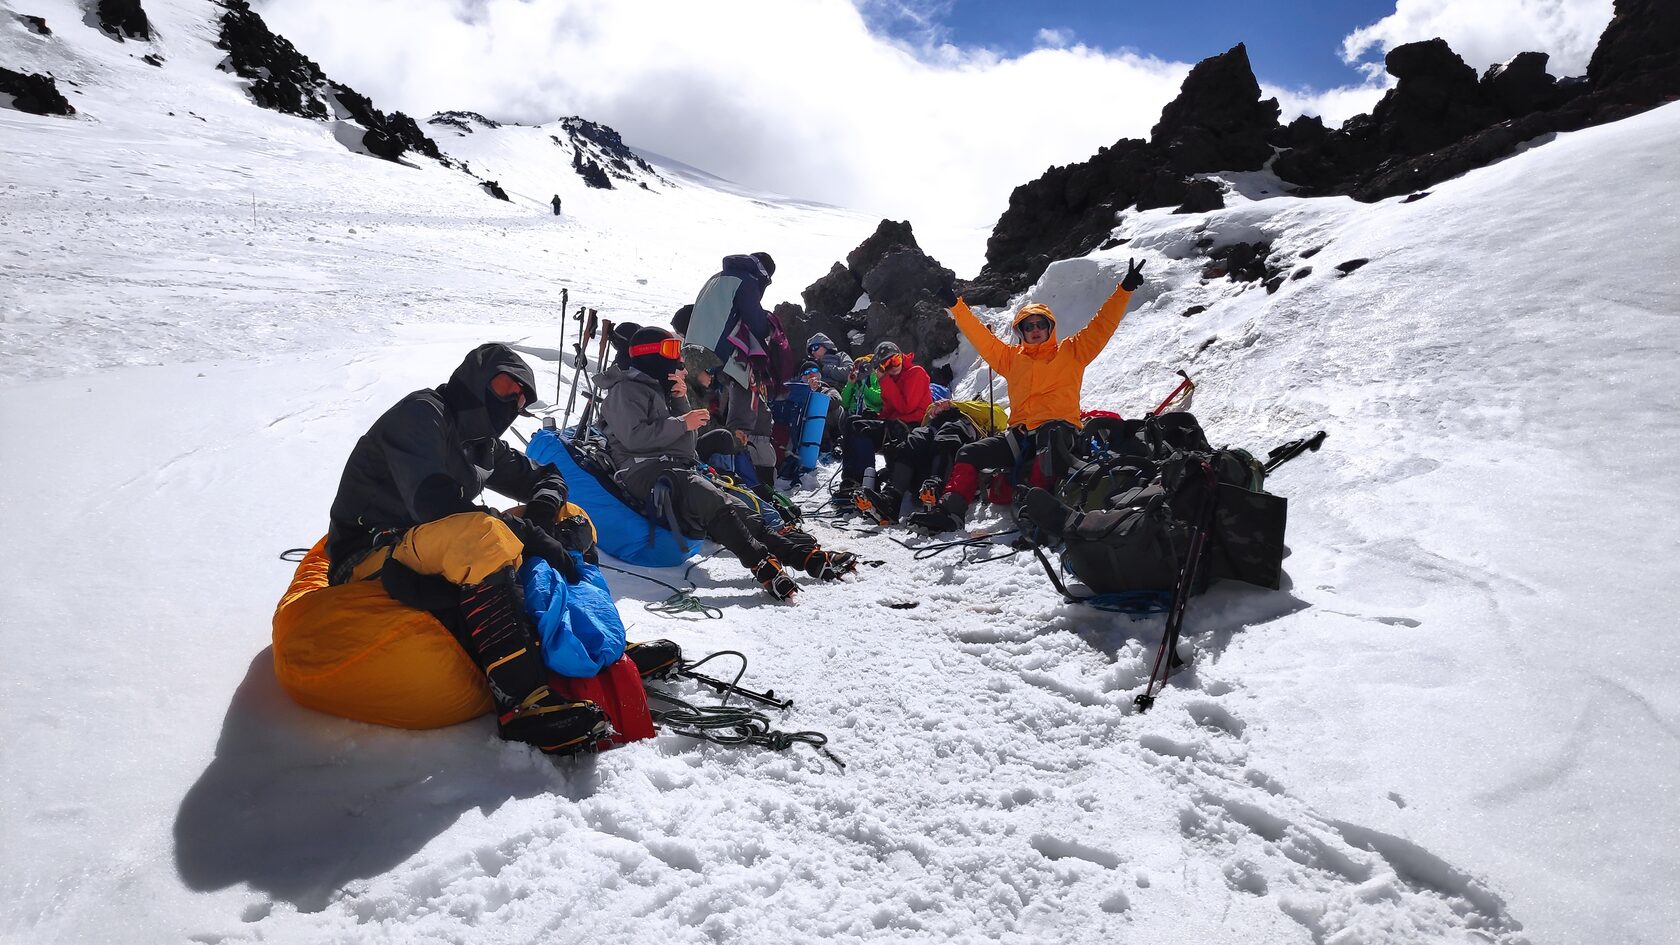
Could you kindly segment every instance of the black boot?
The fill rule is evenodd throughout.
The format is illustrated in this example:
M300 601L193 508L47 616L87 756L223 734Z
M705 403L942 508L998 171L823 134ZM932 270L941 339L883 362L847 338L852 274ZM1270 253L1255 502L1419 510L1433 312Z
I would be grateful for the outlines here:
M856 554L844 551L836 552L817 551L817 559L806 570L815 578L826 581L834 581L857 571L860 561Z
M790 600L798 593L799 587L786 572L779 561L772 555L767 555L752 568L754 576L771 596L780 601Z
M934 534L961 530L965 522L968 502L955 492L949 492L941 497L939 504L915 513L908 518L907 524Z
M858 511L879 525L890 526L897 520L897 513L902 497L889 486L880 490L865 488L858 491L854 498L854 503Z
M655 640L649 641L627 643L624 654L629 656L643 679L663 679L674 675L681 666L681 650L678 644L668 640Z
M1032 487L1027 490L1018 502L1017 521L1023 535L1037 544L1055 544L1063 540L1072 510L1049 492L1039 487Z
M546 753L565 754L588 748L607 735L610 727L603 711L592 702L565 700L547 687L547 669L542 660L535 630L524 611L512 568L506 568L479 584L461 588L462 644L486 677L498 715L498 732L503 739L530 743Z

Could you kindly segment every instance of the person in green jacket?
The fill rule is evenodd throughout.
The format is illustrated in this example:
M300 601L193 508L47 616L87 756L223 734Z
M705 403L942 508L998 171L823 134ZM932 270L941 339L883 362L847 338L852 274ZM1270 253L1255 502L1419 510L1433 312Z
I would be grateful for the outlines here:
M855 360L849 379L841 392L841 401L847 416L861 416L871 418L879 416L882 404L879 378L876 373L872 355L867 354Z

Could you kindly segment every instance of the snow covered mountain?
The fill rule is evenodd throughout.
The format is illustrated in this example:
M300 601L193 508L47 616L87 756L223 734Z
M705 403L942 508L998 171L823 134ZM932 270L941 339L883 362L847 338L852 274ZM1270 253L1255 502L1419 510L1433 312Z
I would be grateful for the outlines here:
M1680 810L1671 799L1680 743L1673 522L1680 496L1663 472L1680 466L1679 104L1544 142L1410 202L1290 198L1265 174L1229 175L1225 210L1130 213L1112 248L1052 264L1029 293L1077 329L1135 255L1150 279L1085 385L1086 405L1139 412L1188 368L1210 438L1260 449L1319 427L1331 438L1271 481L1292 505L1284 591L1222 585L1190 606L1191 663L1147 716L1130 708L1163 627L1061 602L1028 555L984 563L921 559L884 536L818 525L822 540L884 562L851 584L810 587L797 607L770 606L733 563L707 559L691 575L724 620L665 620L642 609L665 589L612 574L632 638L671 637L695 653L734 647L752 658L748 679L796 698L784 726L826 731L846 773L800 747L781 754L700 746L670 735L559 766L496 738L487 719L439 732L396 732L318 715L287 701L270 670L269 615L292 570L275 553L318 538L345 455L367 424L407 390L439 383L473 343L514 340L563 396L571 376L554 361L558 289L621 320L663 321L731 251L769 249L780 264L772 298L790 298L875 227L859 213L735 193L656 163L627 187L587 188L557 127L426 131L514 200L489 199L474 178L430 159L398 163L351 152L328 124L255 108L238 76L217 71L215 6L190 0L147 0L155 39L118 41L87 25L71 0L9 0L7 10L44 17L50 37L0 17L0 66L55 75L78 111L71 119L0 111L0 526L8 570L0 607L0 942L955 941L1664 943L1680 919ZM1275 289L1222 277L1258 254L1285 276ZM966 347L955 357L966 392L987 385Z

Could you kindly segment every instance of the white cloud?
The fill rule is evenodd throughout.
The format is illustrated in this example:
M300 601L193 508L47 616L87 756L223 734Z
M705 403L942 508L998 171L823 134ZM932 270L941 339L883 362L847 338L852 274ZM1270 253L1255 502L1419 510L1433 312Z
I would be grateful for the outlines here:
M1526 50L1550 53L1549 70L1555 76L1584 74L1588 60L1612 14L1612 0L1397 0L1395 12L1347 36L1343 45L1343 58L1350 63L1405 43L1441 37L1478 72Z
M1067 47L1074 44L1074 36L1071 30L1055 28L1040 28L1035 37L1035 46L1057 48Z
M990 226L1002 212L1013 187L1039 176L1050 165L1079 161L1121 137L1145 137L1182 81L1189 65L1082 47L1042 48L1014 57L942 44L913 46L872 33L863 12L846 0L738 0L726 5L688 0L544 0L270 0L259 8L270 24L335 77L372 96L378 105L423 117L439 109L469 109L509 121L540 122L575 113L617 128L628 142L750 185L931 224ZM938 5L875 2L870 11L927 17Z

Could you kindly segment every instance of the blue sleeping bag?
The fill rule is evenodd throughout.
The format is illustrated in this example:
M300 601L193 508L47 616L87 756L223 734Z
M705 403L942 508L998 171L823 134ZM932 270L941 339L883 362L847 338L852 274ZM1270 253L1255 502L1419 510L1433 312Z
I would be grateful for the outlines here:
M640 510L631 508L587 471L579 467L558 432L542 428L533 435L527 449L528 456L536 462L552 464L559 469L568 486L568 500L580 506L588 513L596 529L598 546L604 552L626 563L647 567L668 567L680 564L699 551L700 543L674 533L662 526L653 527L650 540L649 521Z
M577 584L569 586L545 560L530 557L519 571L519 579L524 590L526 607L537 626L545 662L549 669L562 677L592 678L623 656L626 642L625 628L601 570L573 553L584 578Z

